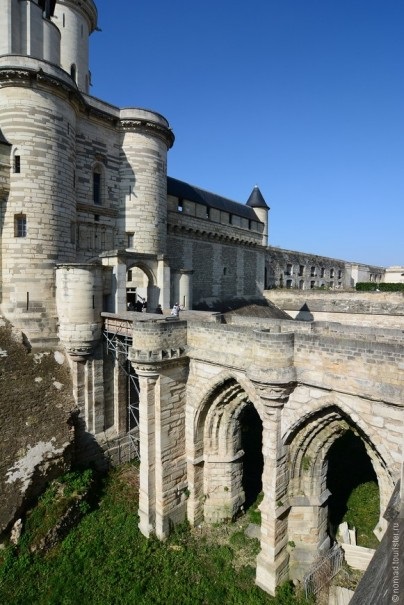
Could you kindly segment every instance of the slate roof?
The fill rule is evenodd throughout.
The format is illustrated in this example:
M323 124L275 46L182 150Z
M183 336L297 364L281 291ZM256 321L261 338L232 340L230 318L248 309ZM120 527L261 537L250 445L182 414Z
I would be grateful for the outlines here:
M167 191L169 195L204 205L210 208L214 208L235 215L252 220L260 222L251 205L242 204L229 199L207 191L171 177L167 177ZM261 193L260 194L263 201ZM265 207L266 205L264 200Z
M269 209L269 207L266 202L258 186L256 185L253 190L249 197L245 205L255 208L264 208Z

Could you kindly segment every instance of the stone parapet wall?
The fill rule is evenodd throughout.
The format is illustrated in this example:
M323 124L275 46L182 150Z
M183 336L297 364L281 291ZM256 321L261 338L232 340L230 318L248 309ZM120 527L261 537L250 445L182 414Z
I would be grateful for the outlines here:
M401 406L404 397L404 387L401 374L397 371L397 367L403 367L404 359L404 351L402 343L372 343L371 347L368 342L364 342L353 338L349 339L322 335L296 335L294 364L296 368L298 382L310 384L343 392L353 392L372 399L391 402Z
M169 358L174 355L179 356L185 352L185 348L187 344L187 324L185 321L168 319L166 320L152 322L134 321L132 334L133 338L132 351L131 355L133 360L157 360Z
M339 291L305 291L276 289L264 291L264 296L273 303L282 309L295 319L303 321L326 321L373 327L377 326L381 328L404 328L404 297L403 293Z

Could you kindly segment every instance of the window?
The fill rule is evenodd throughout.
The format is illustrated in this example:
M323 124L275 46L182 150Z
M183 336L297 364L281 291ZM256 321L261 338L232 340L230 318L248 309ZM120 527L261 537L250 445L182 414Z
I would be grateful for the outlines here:
M183 212L183 202L182 198L179 198L178 201L178 208L177 206L178 212Z
M27 226L26 215L24 214L18 214L20 215L15 215L14 220L14 233L15 237L26 237L27 233Z
M225 276L227 273L227 269L225 266L223 269L223 275Z
M97 205L101 205L101 173L99 169L95 169L93 173L93 203Z
M134 233L127 233L127 247L129 248L133 248L134 246Z
M323 267L321 268L320 277L323 278L324 278L325 274L325 268Z
M20 155L14 155L14 173L20 173L21 171L21 164Z
M76 242L76 223L73 221L71 221L70 232L71 240L71 244L75 244Z
M310 283L310 287L312 290L315 286L315 281L311 281Z
M128 270L127 273L127 281L131 282L132 280L132 270Z
M287 264L286 273L288 275L292 275L293 271L293 265L289 263Z
M338 279L341 279L342 277L342 270L340 270L342 269L338 270Z
M335 272L334 268L330 268L330 278L334 278L335 274Z
M299 268L299 276L303 276L304 274L304 265L300 265Z
M316 270L315 266L312 266L311 269L311 277L317 276L316 275Z
M77 72L75 64L72 64L70 68L70 74L72 79L76 82L76 78Z

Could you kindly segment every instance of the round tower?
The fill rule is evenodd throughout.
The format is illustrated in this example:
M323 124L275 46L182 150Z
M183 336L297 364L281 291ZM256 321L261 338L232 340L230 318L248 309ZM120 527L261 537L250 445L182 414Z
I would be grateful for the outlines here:
M72 78L77 85L80 91L88 94L90 83L89 60L89 36L97 27L97 10L93 0L57 0L55 7L53 19L59 30L61 38L60 49L60 65Z
M76 361L85 361L93 352L100 339L102 322L101 318L103 285L102 278L102 265L73 263L58 266L56 270L56 300L59 322L59 337L72 359Z
M56 4L52 1L38 0L19 2L0 0L0 8L4 8L6 18L0 25L0 47L3 52L0 57L0 131L9 144L9 180L7 194L0 207L2 276L1 285L1 309L8 319L25 332L32 343L37 345L56 337L55 264L75 261L76 196L75 190L76 120L82 101L70 74L59 66L61 36L55 23L62 22L62 13L59 18L54 8L69 10L69 19L75 10L75 29L81 31L81 23L87 23L87 29L83 27L85 49L82 53L77 49L70 53L82 70L87 69L87 46L86 37L95 23L95 7L92 0L80 3L67 0Z
M265 200L257 184L252 191L246 203L246 205L254 209L258 219L262 222L264 226L262 236L262 245L267 247L268 243L269 217L269 211L270 209Z
M165 118L159 114L143 109L122 109L120 113L123 136L120 166L121 188L121 199L125 201L125 212L121 219L121 228L123 232L128 234L128 239L131 243L130 247L136 252L157 255L164 254L166 250L167 224L167 152L174 142L174 136Z
M40 341L56 335L56 317L54 295L54 269L56 262L72 262L75 258L75 240L76 204L74 184L76 114L73 103L69 100L68 91L72 84L65 74L65 95L60 94L60 83L55 85L51 74L46 74L36 60L29 64L30 69L16 67L3 69L0 60L0 127L4 136L10 144L10 170L9 193L1 209L2 234L1 241L3 266L1 308L8 318L29 334L32 341Z

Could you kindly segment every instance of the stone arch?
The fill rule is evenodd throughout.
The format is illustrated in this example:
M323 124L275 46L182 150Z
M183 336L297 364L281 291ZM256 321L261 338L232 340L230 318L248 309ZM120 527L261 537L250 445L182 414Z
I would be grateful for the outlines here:
M333 402L323 406L295 422L284 437L283 442L288 447L289 467L289 485L288 492L290 508L288 515L288 536L296 545L291 554L290 565L292 577L300 577L307 569L307 564L315 558L319 550L324 550L330 546L330 538L328 530L328 500L330 493L327 488L328 455L333 444L349 430L359 437L365 448L376 475L380 491L380 515L379 522L375 529L380 540L386 525L382 516L394 487L394 482L389 469L389 464L371 438L368 428L362 421L356 422L349 414Z
M128 259L126 263L126 299L128 304L130 303L136 305L136 302L147 302L147 312L153 312L159 302L159 293L156 284L156 277L152 268L144 262Z
M191 523L195 524L205 520L212 522L233 518L245 503L245 492L243 486L243 463L244 451L241 447L241 425L246 408L253 408L261 423L262 412L256 403L259 399L256 395L255 390L247 380L229 373L221 374L200 399L198 405L188 412L187 425L193 428L188 433L188 439L193 438L186 448L189 454L188 472L190 492L188 504L188 517Z

